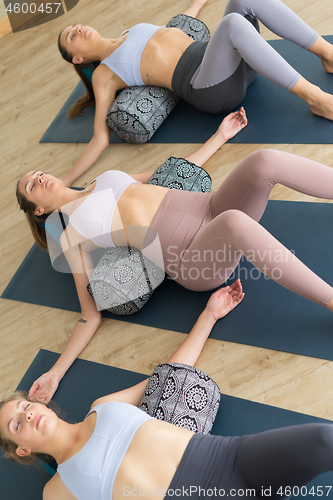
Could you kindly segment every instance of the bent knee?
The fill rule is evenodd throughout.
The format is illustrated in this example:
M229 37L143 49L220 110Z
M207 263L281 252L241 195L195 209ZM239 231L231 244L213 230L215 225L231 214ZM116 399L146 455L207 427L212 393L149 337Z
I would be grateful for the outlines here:
M312 428L313 435L312 435L314 450L316 450L319 455L329 457L333 460L333 424L317 424Z
M263 149L252 153L248 155L242 163L244 168L248 175L250 175L253 182L258 181L272 177L276 176L276 171L275 166L279 160L279 156L281 156L281 152L273 149Z
M219 29L223 29L223 31L227 30L229 33L233 34L236 30L241 29L243 32L243 28L249 23L244 17L242 14L235 12L230 12L232 13L228 13L225 17L223 17L222 21L217 28L214 33L215 34Z
M225 16L220 24L221 28L223 24L223 29L228 30L229 34L233 35L239 32L241 36L244 36L244 32L249 29L252 30L253 26L242 14L235 12L231 12Z
M254 221L246 214L240 210L235 209L227 210L218 216L219 222L223 235L227 237L232 239L237 238L241 234L242 234L249 229L249 224Z

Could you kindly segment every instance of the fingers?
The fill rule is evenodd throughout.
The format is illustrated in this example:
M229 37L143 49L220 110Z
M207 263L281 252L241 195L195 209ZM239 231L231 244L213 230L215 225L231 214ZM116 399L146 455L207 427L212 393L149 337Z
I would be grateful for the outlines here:
M246 125L247 123L247 119L245 110L242 106L239 111L234 113L233 115L235 115L236 119L238 119L242 124Z
M35 397L35 394L39 386L38 382L36 380L31 387L29 391L29 397L31 397L31 399L34 395Z
M241 292L242 290L242 285L240 279L237 279L237 280L230 285L231 286L225 287L228 288L231 290L236 290Z

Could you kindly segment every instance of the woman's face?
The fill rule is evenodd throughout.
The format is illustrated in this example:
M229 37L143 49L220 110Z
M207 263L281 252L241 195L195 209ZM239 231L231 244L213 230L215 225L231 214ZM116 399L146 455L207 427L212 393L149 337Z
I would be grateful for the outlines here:
M54 434L58 421L57 415L51 410L44 405L19 399L8 402L2 408L0 412L0 428L2 435L19 445L16 451L20 456L28 455L31 451L36 452L43 452L48 441ZM29 453L25 453L23 450L30 450Z
M63 31L60 37L60 44L73 56L72 63L77 64L92 62L90 58L94 59L95 52L94 48L96 43L100 38L99 32L88 26L83 26L79 24L74 24L76 25L69 26Z
M58 208L58 204L61 195L65 188L63 182L50 174L46 174L38 170L36 171L30 172L23 176L19 183L19 191L30 201L36 205L36 211L42 212L35 215L40 215L43 213L48 213Z

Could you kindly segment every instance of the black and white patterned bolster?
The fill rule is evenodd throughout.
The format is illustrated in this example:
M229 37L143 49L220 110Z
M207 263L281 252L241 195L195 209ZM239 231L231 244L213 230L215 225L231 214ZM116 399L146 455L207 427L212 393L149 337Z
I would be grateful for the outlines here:
M160 87L150 86L135 86L123 90L116 98L111 106L107 115L106 122L110 129L119 137L127 142L139 144L147 142L152 136L178 103L180 99L175 93L168 89ZM180 29L196 41L208 41L210 36L208 28L203 22L188 16L181 14L172 19L167 25L167 27L175 27Z
M143 396L139 404L139 408L155 418L160 419L197 433L205 434L209 434L213 425L219 407L220 399L220 392L218 386L208 375L194 367L177 363L171 363L158 365L151 375L148 382Z
M133 247L122 246L108 249L95 267L90 277L87 289L101 310L105 309L117 315L130 315L140 310L147 302L156 288L161 284L165 277L164 270L159 267L143 255L141 251Z
M172 189L207 193L211 191L212 181L210 175L202 168L182 158L169 157L154 173L147 183L149 184L160 185Z
M175 93L168 89L160 87L148 86L135 86L124 90L120 93L111 106L106 118L106 122L110 129L119 137L127 142L137 144L146 143L152 136L178 103L180 99Z
M209 41L210 37L210 33L208 27L201 21L197 19L183 14L179 14L170 20L166 26L181 29L185 33L191 38L196 41L204 42Z

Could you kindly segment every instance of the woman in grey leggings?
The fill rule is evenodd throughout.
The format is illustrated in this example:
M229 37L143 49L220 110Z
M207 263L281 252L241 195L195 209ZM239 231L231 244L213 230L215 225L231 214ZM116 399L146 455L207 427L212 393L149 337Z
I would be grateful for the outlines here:
M96 30L78 24L65 28L59 37L59 49L66 61L71 62L89 90L87 96L79 100L72 111L72 116L81 113L84 106L96 104L94 134L90 142L64 179L65 184L69 185L94 163L109 143L110 130L106 124L106 116L118 90L131 85L153 85L169 88L198 108L213 113L227 112L237 106L244 98L247 87L257 72L303 99L314 113L333 121L333 96L307 81L282 58L260 35L253 25L259 20L276 34L297 44L318 56L326 72L333 73L333 46L320 36L279 0L229 0L222 20L209 42L195 42L179 29L141 24L135 26L115 39L103 38ZM185 14L195 17L206 0L193 0ZM97 61L103 61L93 72L93 86L84 75L83 68ZM142 48L137 53L133 46ZM168 26L174 26L172 20Z
M209 43L203 44L199 42L191 44L180 59L173 75L172 86L174 91L200 109L213 113L226 112L238 105L245 98L246 88L253 80L257 72L286 89L302 97L301 93L310 89L308 82L293 68L263 39L255 28L255 21L259 20L274 33L318 55L323 51L331 52L331 46L291 10L279 0L229 0L222 20L215 31ZM328 64L323 58L323 66L327 72L333 72L333 64ZM323 114L316 108L312 108L314 114Z

